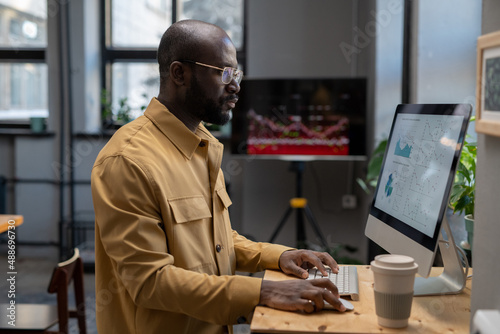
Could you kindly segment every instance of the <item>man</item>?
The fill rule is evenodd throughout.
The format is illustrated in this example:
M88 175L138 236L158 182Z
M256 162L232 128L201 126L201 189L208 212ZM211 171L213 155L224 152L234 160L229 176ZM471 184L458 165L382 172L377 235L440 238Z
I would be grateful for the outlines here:
M336 287L327 279L310 281L298 280L279 282L264 281L259 278L233 275L236 270L253 272L271 268L304 278L307 274L305 267L316 266L324 271L324 264L337 270L337 263L327 254L249 241L231 229L228 212L231 202L226 192L221 168L223 146L202 126L201 121L222 124L228 121L230 110L235 106L242 74L237 68L236 51L228 35L217 26L194 20L186 20L174 24L165 32L159 45L160 89L158 98L153 98L144 115L120 129L99 154L92 171L92 189L96 218L96 312L98 333L223 333L232 331L232 324L245 322L256 305L260 304L281 309L311 312L323 309L325 300L341 311L346 310L339 301Z

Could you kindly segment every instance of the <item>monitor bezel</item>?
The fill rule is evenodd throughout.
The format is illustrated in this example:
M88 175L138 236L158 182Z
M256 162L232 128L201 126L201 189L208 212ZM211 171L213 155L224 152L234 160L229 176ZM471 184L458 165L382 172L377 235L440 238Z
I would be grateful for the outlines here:
M389 214L381 210L375 206L376 198L380 185L379 181L376 187L371 205L369 214L391 228L397 231L432 252L435 252L437 245L446 208L448 207L449 198L465 137L471 114L471 105L465 104L399 104L396 109L390 133L379 176L379 179L384 171L389 148L392 140L394 127L399 114L409 114L448 115L463 116L462 125L449 174L435 229L432 238ZM384 244L379 246L384 248Z

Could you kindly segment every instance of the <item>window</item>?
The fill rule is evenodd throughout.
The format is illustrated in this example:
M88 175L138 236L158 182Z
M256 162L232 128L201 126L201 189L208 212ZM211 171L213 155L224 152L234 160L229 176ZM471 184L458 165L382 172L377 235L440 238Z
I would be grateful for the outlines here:
M158 66L156 62L156 49L165 30L175 21L189 18L196 19L216 24L227 31L237 48L239 61L243 63L244 32L243 34L244 0L108 0L103 2L102 13L106 13L102 19L102 37L103 62L102 77L104 85L103 94L111 105L112 115L107 115L104 125L111 125L122 120L118 110L125 105L125 109L130 108L130 118L135 118L140 115L153 96L157 96L159 88Z
M13 0L0 0L0 123L21 123L32 117L48 117L48 71L45 62L45 49L47 45L47 1Z
M227 32L237 49L242 51L243 47L244 24L243 26L244 6L243 0L183 0L179 2L179 19L196 19L215 24L219 26Z

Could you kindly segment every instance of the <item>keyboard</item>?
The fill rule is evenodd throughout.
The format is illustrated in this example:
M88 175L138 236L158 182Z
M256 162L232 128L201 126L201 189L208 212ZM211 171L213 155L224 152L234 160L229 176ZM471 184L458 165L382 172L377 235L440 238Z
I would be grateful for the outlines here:
M309 269L309 275L308 279L328 278L337 286L339 293L341 297L349 296L353 301L358 301L359 299L358 281L357 268L354 266L340 266L338 274L333 274L328 266L327 269L329 276L325 276L316 268Z

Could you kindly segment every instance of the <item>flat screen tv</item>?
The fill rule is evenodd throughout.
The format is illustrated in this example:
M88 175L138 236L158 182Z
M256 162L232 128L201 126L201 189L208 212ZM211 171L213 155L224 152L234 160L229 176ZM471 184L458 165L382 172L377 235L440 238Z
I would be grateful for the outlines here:
M232 154L259 155L268 155L275 156L282 155L351 156L355 155L360 156L366 155L366 78L324 78L322 79L243 79L238 102L233 111L231 149Z

